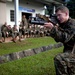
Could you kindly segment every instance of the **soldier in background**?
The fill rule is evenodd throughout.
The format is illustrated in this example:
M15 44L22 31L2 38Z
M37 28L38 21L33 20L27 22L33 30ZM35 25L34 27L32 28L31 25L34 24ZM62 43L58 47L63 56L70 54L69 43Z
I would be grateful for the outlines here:
M47 36L47 29L48 28L44 27L44 36Z
M39 31L40 37L42 37L44 36L44 27L42 26L40 26L40 33Z
M11 37L12 35L12 29L11 25L9 25L7 26L8 30L8 34L7 37Z
M34 25L30 25L28 29L28 37L34 37Z
M25 15L23 15L22 18L22 26L23 24L22 28L23 32L22 30L23 39L24 38L27 36L25 35L28 28L28 21Z
M6 21L4 25L2 25L1 30L2 35L3 39L2 39L4 43L5 41L6 36L7 38L8 32L7 24Z
M34 36L37 37L39 36L39 29L40 31L39 25L35 25L35 27Z
M27 29L28 27L28 22L25 15L23 15L22 18L22 25L26 27Z
M0 30L0 43L2 43L2 38L1 27Z
M50 28L51 29L50 34L50 36L54 38L56 42L62 42L64 46L64 48L63 53L61 53L55 56L57 57L54 58L54 62L56 71L56 75L75 75L75 55L74 57L71 61L71 58L68 57L70 57L73 55L72 51L73 53L73 48L75 48L74 45L75 47L75 20L69 17L69 9L67 7L63 6L59 6L56 10L56 14L58 21L59 26L54 26L52 23L48 22L50 23L45 23L45 25L43 26Z
M32 34L31 32L32 30L32 26L30 24L29 27L27 31L28 31L28 37L30 38Z
M16 43L17 35L18 37L18 32L17 25L14 25L13 29L12 27L12 39L13 37L12 41Z
M23 33L22 26L23 28L22 22L20 22L19 29L19 41L21 41L22 35L22 31Z

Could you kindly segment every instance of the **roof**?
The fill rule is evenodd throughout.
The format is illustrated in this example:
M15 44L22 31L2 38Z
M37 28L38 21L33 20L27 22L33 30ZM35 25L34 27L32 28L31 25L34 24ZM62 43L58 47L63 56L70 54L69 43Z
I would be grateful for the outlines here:
M59 5L64 3L64 1L62 0L33 0L39 2L40 2L44 4L50 5L52 3L56 5ZM11 2L14 0L0 0L0 2L12 1Z
M52 3L56 5L60 5L64 3L64 1L62 0L42 0L44 1L40 0L36 0L36 1L46 4L50 5Z

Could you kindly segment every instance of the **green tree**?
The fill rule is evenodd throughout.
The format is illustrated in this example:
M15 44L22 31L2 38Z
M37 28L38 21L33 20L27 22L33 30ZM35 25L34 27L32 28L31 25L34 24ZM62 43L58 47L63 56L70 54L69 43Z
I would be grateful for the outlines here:
M73 18L75 18L75 0L69 0L71 1L67 2L67 7L69 8L70 12L70 16Z

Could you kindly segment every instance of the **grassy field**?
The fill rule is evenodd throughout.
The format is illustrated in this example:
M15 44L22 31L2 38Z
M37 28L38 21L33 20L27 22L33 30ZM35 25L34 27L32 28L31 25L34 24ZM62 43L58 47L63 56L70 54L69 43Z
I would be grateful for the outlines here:
M0 75L55 75L54 60L53 60L56 54L57 55L59 53L61 53L63 49L63 47L54 49L44 52L31 56L30 56L17 60L3 64L0 64ZM22 46L18 41L16 44L12 43L6 43L8 44L5 43L4 42L2 47L0 44L1 47L2 49L1 48L0 50L3 50L1 49L5 50L6 49L5 53L0 52L2 53L0 54L10 53L11 52L20 51L20 49L23 50L23 49L34 48L39 47L44 45L48 45L52 43L52 44L55 43L57 43L51 38L48 37L44 38L36 38L32 39L34 38L28 39L26 39L26 40L22 42ZM13 49L9 48L11 47L11 46L11 44ZM7 48L9 45L10 47L8 48ZM4 49L3 47L7 47ZM33 47L32 45L33 43Z
M16 43L11 42L9 43L0 43L0 55L6 54L14 52L18 52L18 51L30 49L39 47L44 46L51 44L57 43L52 39L54 38L48 37L42 37L40 38L28 38L24 40L21 42L17 41Z

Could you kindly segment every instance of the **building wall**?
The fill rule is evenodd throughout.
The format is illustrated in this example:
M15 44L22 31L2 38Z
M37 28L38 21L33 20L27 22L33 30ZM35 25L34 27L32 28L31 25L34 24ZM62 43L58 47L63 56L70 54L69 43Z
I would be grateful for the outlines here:
M14 25L14 22L11 22L10 19L10 10L14 10L14 3L9 2L7 3L6 4L6 10L7 8L6 15L7 13L6 17L7 23L9 25Z
M1 3L0 1L0 24L4 24L2 23L6 22L6 4L5 3Z
M0 3L0 33L1 31L1 27L6 21L6 4L1 2Z
M27 9L34 9L35 11L36 12L31 12L23 10L19 10L19 17L18 21L21 21L22 17L22 12L31 13L33 17L34 16L38 13L45 15L44 14L44 5L40 3L36 2L33 1L33 0L30 2L27 0L28 1L22 0L20 0L19 5L20 6ZM7 10L7 14L6 21L7 19L7 24L9 24L13 26L15 23L10 21L10 10L14 10L14 2L7 2L6 5Z

